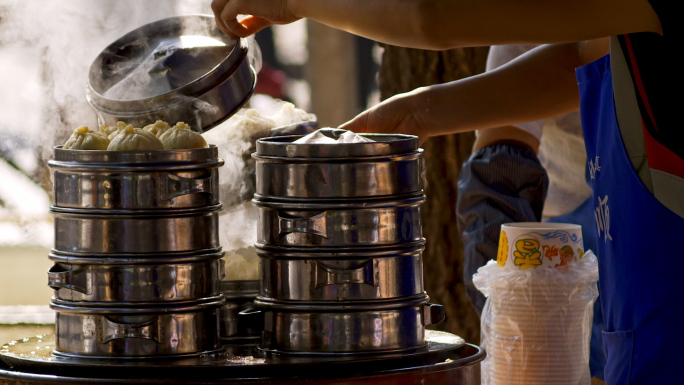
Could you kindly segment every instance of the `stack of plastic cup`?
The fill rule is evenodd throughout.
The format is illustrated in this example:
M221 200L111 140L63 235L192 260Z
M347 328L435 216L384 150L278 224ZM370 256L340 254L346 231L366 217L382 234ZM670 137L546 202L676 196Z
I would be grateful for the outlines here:
M479 270L475 285L489 297L482 316L482 346L487 350L488 356L483 366L483 383L489 385L533 385L537 384L574 385L589 383L589 345L593 312L593 303L596 298L596 278L595 259L589 251L593 264L584 259L580 227L576 225L527 223L503 225L498 263L493 262Z

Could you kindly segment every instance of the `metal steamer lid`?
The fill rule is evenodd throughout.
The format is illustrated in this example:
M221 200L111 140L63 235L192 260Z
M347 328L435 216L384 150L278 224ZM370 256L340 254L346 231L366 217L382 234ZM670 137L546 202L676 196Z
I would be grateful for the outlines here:
M93 108L98 111L100 119L113 126L118 119L140 126L152 123L157 119L165 120L173 125L178 121L185 121L195 131L204 132L223 122L250 99L256 84L256 74L247 61L248 42L243 39L230 39L217 28L213 16L205 15L189 15L163 19L147 24L128 33L106 47L92 63L89 71L86 97Z
M72 170L81 169L96 169L101 168L105 171L119 168L140 170L148 168L159 169L163 171L171 171L182 167L191 168L200 166L205 167L220 167L225 162L218 158L218 149L214 144L206 148L192 149L133 151L87 151L64 149L60 146L55 147L54 158L47 163L51 168Z
M302 135L285 136L265 138L257 140L257 148L256 157L311 158L327 158L333 160L342 160L346 158L355 158L376 157L405 155L420 152L418 137L412 135L396 134L358 134L364 137L373 140L373 142L324 144L325 143L292 143L304 136ZM336 129L321 129L320 132L329 137L336 139L346 130Z

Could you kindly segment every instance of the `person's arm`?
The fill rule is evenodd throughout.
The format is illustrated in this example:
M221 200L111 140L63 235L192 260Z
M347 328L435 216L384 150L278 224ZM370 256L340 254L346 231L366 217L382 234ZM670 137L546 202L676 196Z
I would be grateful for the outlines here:
M490 72L453 82L421 88L404 94L397 95L371 108L339 127L356 132L394 132L417 135L423 140L433 136L509 125L549 118L578 109L579 97L575 74L576 68L607 53L608 49L607 39L600 39L595 41L541 46Z
M476 130L476 137L473 147L473 153L488 146L503 143L512 143L532 149L536 155L537 154L540 142L544 120L540 120L522 124L515 126L508 126L498 127L481 130ZM537 47L537 45L531 44L517 44L513 45L495 45L490 47L487 57L485 72L489 72L511 61L525 53Z
M465 0L232 0L213 0L212 7L219 27L229 36L248 36L272 24L290 23L300 18L309 18L333 27L384 43L408 47L439 50L459 47L501 44L537 43L559 43L592 39L626 33L648 31L661 33L660 21L647 0L527 0L523 1L493 0L470 1ZM239 22L238 15L252 15Z
M524 146L518 146L508 143L501 143L476 150L463 165L459 174L456 213L464 249L463 276L466 293L477 311L481 314L486 298L473 284L473 276L481 266L496 258L501 224L513 222L540 222L549 181L547 174L532 150Z

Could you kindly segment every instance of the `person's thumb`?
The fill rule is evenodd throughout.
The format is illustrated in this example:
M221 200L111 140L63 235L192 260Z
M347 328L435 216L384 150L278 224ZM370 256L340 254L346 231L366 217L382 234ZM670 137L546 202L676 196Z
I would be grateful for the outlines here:
M258 17L250 15L241 20L240 23L244 29L244 35L241 35L241 37L246 37L251 35L263 29L272 25L273 23L265 19Z

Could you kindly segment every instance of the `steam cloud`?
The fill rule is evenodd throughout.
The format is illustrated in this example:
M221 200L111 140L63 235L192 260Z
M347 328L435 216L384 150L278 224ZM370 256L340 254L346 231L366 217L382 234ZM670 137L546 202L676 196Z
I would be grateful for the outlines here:
M30 63L39 67L40 79L38 87L25 87L19 90L8 90L3 87L3 92L20 92L33 103L30 109L13 111L13 116L5 120L20 122L36 122L28 126L18 123L10 130L26 130L26 136L35 146L39 154L40 170L41 174L38 178L47 191L52 191L46 162L53 157L53 146L64 143L76 127L88 125L94 128L98 125L97 115L86 101L85 92L88 73L91 63L106 46L133 29L156 20L173 16L196 14L211 14L210 0L181 1L177 0L78 0L61 1L55 0L36 1L14 0L0 0L0 50L15 46L31 52ZM237 237L246 245L252 243L253 233L248 230L253 224L245 225L245 221L253 220L245 212L245 218L232 221ZM261 55L254 41L250 41L249 61L257 71L261 65ZM227 165L233 174L243 174L234 168L243 165ZM221 228L223 234L232 229ZM241 147L248 146L247 139ZM227 211L235 212L236 208Z

